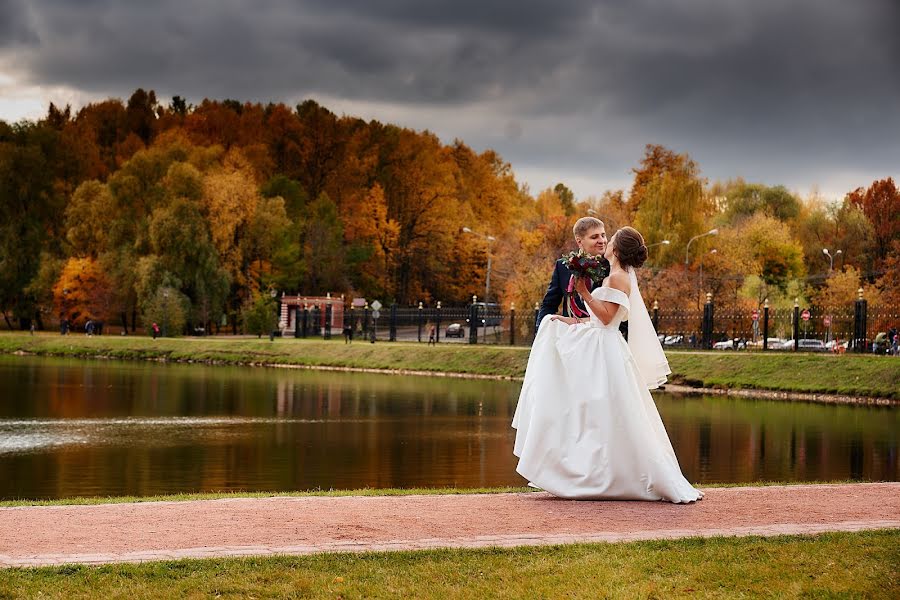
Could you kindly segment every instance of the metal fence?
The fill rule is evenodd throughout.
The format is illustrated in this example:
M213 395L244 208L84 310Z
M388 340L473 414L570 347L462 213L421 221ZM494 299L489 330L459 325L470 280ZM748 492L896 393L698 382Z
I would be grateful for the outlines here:
M661 341L666 347L708 349L811 350L848 350L862 352L887 349L886 345L877 343L878 335L900 325L900 311L896 307L868 306L865 300L859 300L854 306L837 309L804 308L799 306L777 309L766 306L751 310L726 306L718 307L710 300L702 310L669 310L653 307L651 314ZM343 337L348 341L398 341L428 343L493 344L529 346L534 339L537 310L501 310L499 306L479 304L461 307L428 306L410 307L388 306L376 311L370 308L349 310L344 313L342 326L333 328L313 310L308 318L297 317L295 331L291 332L296 337Z

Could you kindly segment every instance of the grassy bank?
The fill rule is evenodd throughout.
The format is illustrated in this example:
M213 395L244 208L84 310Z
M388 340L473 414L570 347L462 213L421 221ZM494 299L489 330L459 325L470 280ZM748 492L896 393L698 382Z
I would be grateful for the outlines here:
M325 341L317 340L234 338L190 338L153 340L147 337L30 335L4 333L0 337L0 353L26 352L39 355L88 358L99 357L133 360L161 360L232 364L277 364L375 369L395 369L508 377L522 377L527 363L529 348L444 343L436 346L414 343L355 343L348 345L339 340ZM697 387L749 388L799 392L828 393L900 399L900 359L867 355L838 356L815 354L724 352L699 353L672 351L668 355L673 372L672 380Z
M185 597L428 598L551 598L574 597L645 598L766 597L792 598L821 597L896 598L900 591L900 530L765 538L722 538L525 548L318 555L294 557L190 560L96 567L73 566L0 570L0 597L85 598Z

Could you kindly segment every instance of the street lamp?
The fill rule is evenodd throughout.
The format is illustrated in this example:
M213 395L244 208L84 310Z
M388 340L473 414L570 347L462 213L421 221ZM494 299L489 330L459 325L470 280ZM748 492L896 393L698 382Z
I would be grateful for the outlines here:
M838 250L832 255L827 248L823 248L823 254L828 257L829 261L829 272L833 271L833 261L836 256L842 254L842 250Z
M490 235L481 234L474 231L468 227L463 227L462 231L469 234L475 235L487 241L487 262L486 273L485 296L485 303L489 302L491 267L491 244L496 238Z
M703 255L700 260L699 277L699 287L697 295L698 299L698 308L700 307L699 304L700 293L702 292L703 282ZM708 254L713 255L717 253L717 249L712 249Z
M686 250L685 266L689 265L689 249L692 242L702 237L709 235L718 235L718 229L714 228L707 232L693 237L690 239L687 245Z
M168 313L168 302L169 292L168 288L163 290L164 306L164 312L163 333L163 337L167 337Z
M660 242L648 245L647 246L648 249L659 245L668 245L671 243L670 240L666 239L667 240L663 240Z

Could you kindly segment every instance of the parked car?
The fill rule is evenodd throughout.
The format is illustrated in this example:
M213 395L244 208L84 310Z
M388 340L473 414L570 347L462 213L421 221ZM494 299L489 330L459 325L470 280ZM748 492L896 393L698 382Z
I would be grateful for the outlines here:
M825 344L822 340L814 339L802 339L798 341L798 351L826 352L827 350Z
M664 345L673 345L682 344L684 339L683 335L670 335L666 336L663 342Z
M451 323L447 328L445 332L445 337L447 338L454 337L461 338L465 336L465 331L460 323Z
M775 350L780 349L780 346L786 341L782 338L774 337L769 336L768 340L767 349L771 350ZM760 338L755 341L747 341L747 348L763 349L763 340L761 336Z
M825 344L822 340L814 339L799 339L797 345L797 349L801 351L824 352L829 351ZM786 350L794 350L794 339L789 339L782 343L781 349Z
M746 349L746 341L742 339L729 339L723 341L717 342L713 344L713 349L722 350L732 350L737 349L741 350Z

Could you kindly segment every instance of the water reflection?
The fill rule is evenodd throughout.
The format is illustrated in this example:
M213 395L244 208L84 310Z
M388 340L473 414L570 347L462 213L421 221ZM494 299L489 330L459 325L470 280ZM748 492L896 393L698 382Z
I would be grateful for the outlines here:
M284 370L0 357L0 498L130 494L141 495L187 491L438 486L474 487L524 484L513 469L511 420L519 390L519 383ZM686 476L699 483L854 478L898 480L898 410L660 394L655 397Z

